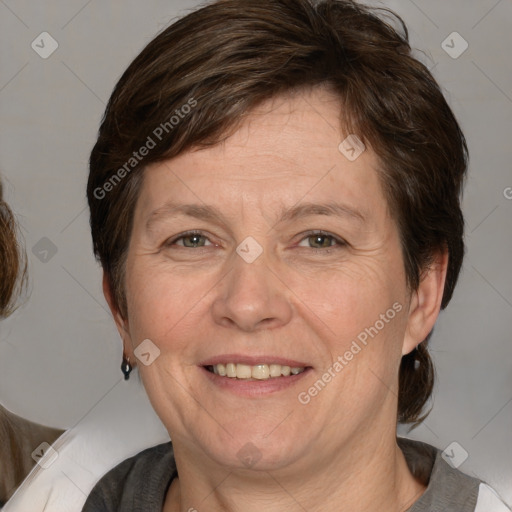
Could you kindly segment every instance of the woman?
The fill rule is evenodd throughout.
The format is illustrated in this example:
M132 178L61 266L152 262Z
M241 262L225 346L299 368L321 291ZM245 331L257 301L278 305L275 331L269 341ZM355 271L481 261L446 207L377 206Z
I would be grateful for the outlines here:
M94 250L104 269L104 291L124 344L123 372L127 376L136 362L149 398L173 440L126 460L100 480L84 505L84 512L124 510L165 511L340 510L481 511L483 483L452 468L435 447L395 437L397 422L418 424L433 387L433 370L426 346L439 312L450 301L462 262L464 247L460 196L467 165L465 138L429 70L411 56L405 25L399 31L372 10L347 0L326 0L313 4L306 0L220 0L190 14L160 33L129 66L112 93L91 158L88 192Z
M0 508L4 505L36 463L37 457L36 449L40 448L42 443L52 444L60 435L63 431L32 423L12 413L0 405ZM9 206L3 199L3 187L0 181L0 319L6 318L14 309L20 291L24 288L26 281L26 265L25 254L17 239L17 230L15 218Z

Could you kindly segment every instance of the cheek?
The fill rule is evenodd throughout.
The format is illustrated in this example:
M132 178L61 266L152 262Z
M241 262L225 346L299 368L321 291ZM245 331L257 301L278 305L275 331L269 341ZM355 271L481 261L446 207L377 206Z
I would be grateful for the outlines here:
M292 290L296 291L304 310L308 310L312 313L330 329L334 335L343 339L357 334L357 329L362 329L376 322L396 302L404 306L403 302L405 297L405 282L399 265L391 264L379 261L372 258L348 261L343 265L327 271L318 272L296 273L288 279L289 285Z
M199 317L204 314L204 305L209 292L215 283L215 278L203 274L181 276L179 270L173 267L172 271L161 266L157 268L150 265L140 265L131 267L127 273L126 287L132 342L135 346L142 340L148 338L158 345L172 343L175 349L181 339L185 345L186 340L177 333L185 331L192 333L196 332L195 327L199 322Z
M322 361L321 372L328 371L342 377L334 379L336 383L331 389L332 394L355 407L366 402L368 396L374 396L377 401L383 399L389 389L394 388L400 359L406 321L406 295L405 278L399 264L367 258L360 258L357 262L353 261L335 271L297 278L293 286L300 290L301 308L299 315L306 319L316 333L318 353Z

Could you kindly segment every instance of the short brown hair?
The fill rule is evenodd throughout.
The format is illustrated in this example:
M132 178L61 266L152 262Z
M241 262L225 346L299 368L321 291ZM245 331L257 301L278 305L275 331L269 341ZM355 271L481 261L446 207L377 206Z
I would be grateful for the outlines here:
M124 287L124 266L131 230L134 210L146 166L178 155L186 150L217 144L235 131L244 117L260 103L277 95L326 84L341 101L340 123L346 134L354 133L375 151L381 162L380 179L392 214L399 228L408 287L417 290L423 271L427 270L437 252L449 251L449 263L442 304L443 309L451 298L463 259L463 218L460 206L460 197L467 164L467 150L464 136L438 85L426 67L412 56L407 29L402 19L387 9L372 9L350 0L220 0L195 11L171 25L150 42L129 66L118 82L109 101L91 157L88 190L94 251L103 266L121 314L127 315ZM421 421L420 414L432 391L434 375L432 363L426 347L428 339L403 358L400 366L398 418L401 422ZM149 144L149 138L160 140L139 163L133 152Z
M18 235L17 224L13 213L10 207L3 199L3 186L0 180L0 319L7 317L14 309L19 293L26 283L27 273L27 263L24 249L18 241Z

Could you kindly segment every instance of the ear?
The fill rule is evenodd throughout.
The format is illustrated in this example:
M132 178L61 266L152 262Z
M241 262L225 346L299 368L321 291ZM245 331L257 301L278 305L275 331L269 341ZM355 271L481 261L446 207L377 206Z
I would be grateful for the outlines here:
M418 289L411 294L408 320L402 350L402 355L408 354L420 343L424 341L432 330L437 319L440 311L446 277L448 262L448 250L437 254L432 264L424 273L421 279Z
M130 361L134 361L133 349L130 335L128 321L122 315L114 298L114 295L109 282L108 277L104 270L102 283L104 295L112 314L119 333L123 341L123 348L124 352L130 359Z

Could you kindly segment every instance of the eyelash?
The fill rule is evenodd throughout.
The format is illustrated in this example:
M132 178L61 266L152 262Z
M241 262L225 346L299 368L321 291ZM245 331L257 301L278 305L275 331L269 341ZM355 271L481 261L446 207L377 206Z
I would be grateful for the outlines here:
M300 242L310 237L315 236L326 237L331 239L337 244L329 246L325 248L318 248L310 247L316 254L320 252L324 254L330 254L333 249L339 249L347 246L348 244L346 241L328 232L320 230L313 230L303 234Z
M319 230L313 230L303 234L299 242L299 243L312 236L321 236L330 238L335 241L337 245L332 245L325 248L319 248L309 247L316 253L320 252L326 254L330 254L333 248L341 248L348 245L347 242L340 238L327 232ZM171 247L178 241L188 237L197 236L202 236L209 240L205 233L201 231L187 231L163 243L167 247ZM183 246L179 246L185 249L194 249ZM199 247L195 249L204 249L204 247Z

